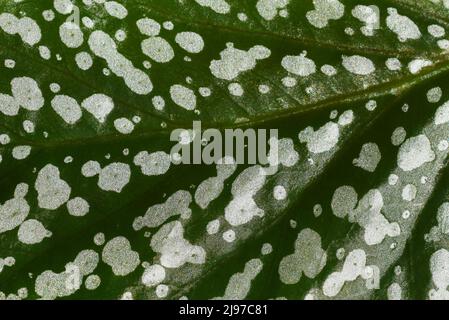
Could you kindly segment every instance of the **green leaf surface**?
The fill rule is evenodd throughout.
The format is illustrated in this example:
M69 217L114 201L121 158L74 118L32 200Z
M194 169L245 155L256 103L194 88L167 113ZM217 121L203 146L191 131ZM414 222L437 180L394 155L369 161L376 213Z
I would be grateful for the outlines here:
M445 35L449 24L449 3L445 0L427 1L413 0L307 0L116 0L0 0L0 298L46 299L449 299L449 189L448 157L449 149L449 41ZM279 165L274 175L261 175L259 164L175 165L168 159L175 142L169 139L173 129L191 129L194 121L201 121L202 129L278 129L279 139Z

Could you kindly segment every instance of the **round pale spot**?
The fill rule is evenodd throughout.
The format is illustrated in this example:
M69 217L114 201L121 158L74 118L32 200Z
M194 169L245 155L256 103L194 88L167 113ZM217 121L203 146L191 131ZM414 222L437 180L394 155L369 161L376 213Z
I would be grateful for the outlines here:
M240 97L241 96L244 94L244 90L240 84L238 83L232 83L228 85L228 89L230 94L234 96Z
M402 65L399 59L395 58L388 58L385 63L387 68L391 71L399 71L402 67Z
M76 54L75 59L77 66L82 70L87 70L91 68L93 64L93 62L92 58L90 54L86 52L81 52Z
M169 289L169 287L167 285L161 284L157 286L155 292L158 298L164 298L168 295Z
M103 262L111 266L113 273L117 276L125 276L133 272L137 268L140 263L140 259L138 253L132 250L130 243L125 237L119 236L110 240L104 247L102 253L102 258Z
M406 138L407 134L405 129L402 127L397 127L393 132L391 137L391 141L394 146L398 146L402 144Z
M20 107L16 100L12 97L8 95L0 93L0 112L1 112L5 115L10 116L14 116L18 114L19 112Z
M230 243L234 241L235 241L236 236L234 231L232 230L228 230L223 233L223 238L226 242Z
M79 121L82 115L81 108L78 103L74 98L64 95L57 95L51 100L51 105L53 109L66 123L72 125Z
M220 222L217 218L216 220L213 220L208 223L206 229L208 234L213 235L211 234L215 234L219 231L220 227Z
M122 134L131 134L134 129L134 123L126 118L120 118L115 120L114 121L114 126L116 130Z
M53 4L56 11L60 13L61 14L66 15L72 12L73 10L73 5L72 1L68 0L54 0Z
M28 77L19 77L11 80L11 88L12 94L18 104L24 108L31 111L36 111L43 107L44 103L44 99L41 91L38 86L37 82L35 80Z
M427 92L426 96L429 103L437 103L441 100L443 93L441 88L439 87L434 87Z
M156 264L150 266L146 268L142 276L141 280L144 285L148 287L153 287L160 284L165 278L166 274L165 269L160 265Z
M72 48L77 48L83 44L84 38L83 34L79 26L76 24L72 22L66 22L61 25L59 29L59 33L61 40L67 47Z
M151 36L149 37L157 36L160 32L161 27L159 23L152 19L148 18L143 18L138 20L137 20L136 24L140 32L144 35Z
M128 164L120 163L112 163L102 169L99 175L98 185L102 190L107 191L111 191L115 192L120 193L125 186L129 183L131 175L131 171Z
M354 56L342 56L343 61L342 63L345 69L354 74L359 75L368 75L374 72L375 71L375 67L373 62L369 59L368 58L357 55L352 55Z
M287 198L287 193L286 189L282 186L278 185L279 186L275 186L273 190L273 197L277 200L283 200Z
M120 19L124 19L128 14L128 12L126 8L121 4L117 2L113 1L109 1L105 2L104 6L109 15L111 15L113 17Z
M142 41L141 46L142 52L153 60L159 63L166 63L172 60L175 55L173 49L169 43L164 39L160 37L152 37Z
M97 275L90 275L86 278L85 282L85 286L87 290L94 290L98 288L100 286L101 282L101 278Z
M20 242L30 245L35 244L42 242L45 238L49 237L53 234L48 231L40 221L32 219L27 220L20 225L18 232L18 238Z
M17 159L18 160L22 160L26 158L30 155L31 151L31 146L17 146L13 148L12 153L13 158Z

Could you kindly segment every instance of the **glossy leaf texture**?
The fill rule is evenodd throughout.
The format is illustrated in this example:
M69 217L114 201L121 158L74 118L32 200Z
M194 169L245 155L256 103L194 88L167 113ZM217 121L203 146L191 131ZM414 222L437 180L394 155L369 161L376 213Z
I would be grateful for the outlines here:
M449 187L448 160L449 146L449 3L445 0L424 1L412 0L242 0L0 0L0 298L14 299L449 299ZM259 164L175 165L170 160L172 129L191 129L194 121L201 121L202 129L278 129L279 137L270 143L279 147L279 166L273 175L262 175Z

